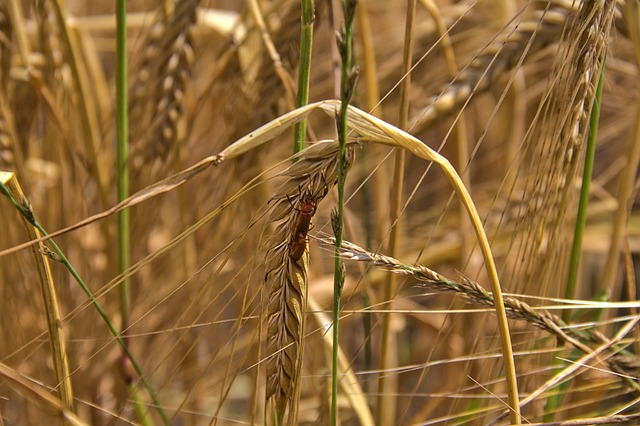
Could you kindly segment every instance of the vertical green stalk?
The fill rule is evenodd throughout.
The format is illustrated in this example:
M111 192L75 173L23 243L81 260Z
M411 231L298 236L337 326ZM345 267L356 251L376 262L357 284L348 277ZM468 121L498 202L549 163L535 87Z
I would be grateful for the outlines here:
M117 146L117 198L119 202L127 198L129 193L128 154L127 63L126 22L126 0L117 0L116 5L116 124ZM119 273L125 276L119 286L119 293L122 337L124 343L128 348L128 341L126 331L129 325L130 291L130 279L125 273L130 265L130 217L128 208L118 212L118 263ZM133 378L128 375L128 368L122 368L124 379L128 386L130 393L135 393L135 388L131 386ZM124 367L128 361L125 351L123 352L121 362Z
M117 0L116 7L116 116L117 138L117 197L119 202L127 198L129 194L128 155L128 128L127 105L127 72L126 17L126 0ZM130 265L130 224L129 209L124 209L118 213L118 251L119 271L122 275ZM129 279L127 276L120 285L120 308L122 319L122 328L126 329L128 324L129 298Z
M581 189L571 252L564 299L574 299L576 294L576 286L583 240L590 190L590 183L592 179L592 174L596 148L597 133L601 102L606 55L600 71L595 97L590 117L589 127ZM560 392L548 398L545 408L544 422L550 422L554 420L556 410L562 403L565 392ZM567 309L563 311L562 318L565 323L571 322L571 311ZM560 360L554 359L554 366L558 367L564 363ZM559 389L567 388L571 382L565 382ZM558 344L560 349L565 344L560 340Z
M581 190L576 220L568 274L564 298L567 299L574 299L576 291L576 285L583 238L586 221L586 217L590 191L590 183L592 179L592 174L595 155L598 124L599 118L603 84L604 69L605 65L603 60L593 105L590 117L590 125L587 143ZM571 314L570 310L563 310L562 318L565 322L569 322Z
M127 87L127 36L126 13L126 0L117 0L116 5L116 125L117 147L117 198L119 203L129 196L128 141L128 110ZM130 212L127 208L118 212L118 263L119 273L124 277L119 285L120 313L121 317L122 353L121 359L124 378L126 384L140 421L145 425L152 423L137 391L135 384L127 366L132 360L129 351L127 332L129 325L130 297L130 279L126 272L130 266ZM167 422L164 413L160 411L163 421Z
M343 233L344 198L344 189L346 177L346 164L347 113L349 104L354 92L358 70L353 65L353 23L355 15L357 0L344 0L344 25L341 36L337 40L342 61L341 80L341 108L337 123L339 142L339 164L337 185L338 189L338 201L337 214L334 210L332 217L332 225L336 240L334 275L333 331L331 422L333 426L337 425L338 354L339 342L339 324L340 302L344 279L344 265L341 260L339 249L342 243Z
M308 104L312 46L313 34L313 26L315 18L314 4L313 0L301 0L301 26L300 49L299 71L298 80L297 103L298 108ZM296 123L294 130L294 154L304 149L306 138L306 119Z

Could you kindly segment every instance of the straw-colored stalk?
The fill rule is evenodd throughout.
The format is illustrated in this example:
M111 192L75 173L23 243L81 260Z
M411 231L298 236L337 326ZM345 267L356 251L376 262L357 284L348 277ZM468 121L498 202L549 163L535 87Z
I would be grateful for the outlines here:
M261 36L264 45L271 59L275 71L281 81L282 85L285 90L287 103L291 108L295 108L295 91L293 78L289 72L284 66L280 55L272 39L267 26L265 22L264 17L257 0L250 0L248 4L251 12Z
M640 97L638 97L636 108L636 115L633 130L630 135L628 152L628 161L622 174L617 195L618 206L613 222L613 226L610 238L610 247L600 286L601 290L607 288L615 292L619 262L623 239L626 232L629 207L629 201L635 192L634 183L636 178L640 156L640 101ZM627 0L625 12L625 17L633 45L637 63L640 64L640 2L636 0Z
M70 410L65 404L50 393L48 389L45 389L38 384L39 380L35 378L27 377L13 369L3 363L0 363L0 381L8 384L11 389L23 395L29 401L53 412L63 419L66 424L77 426L84 426L88 425Z
M373 426L375 423L369 405L358 380L355 375L350 362L340 348L338 348L338 369L339 384L341 391L341 396L348 400L361 426ZM325 347L326 357L331 358L333 350L333 341L332 337L329 333L323 332L332 326L332 319L327 315L323 311L316 301L310 296L308 300L309 312L313 312L313 317L317 323L320 330Z
M73 411L73 394L65 342L62 330L62 325L54 281L49 262L49 256L54 257L53 253L43 242L39 242L32 250L38 275L47 323L50 343L52 351L52 362L58 391L62 402L67 410ZM0 172L0 181L9 190L12 197L22 203L25 208L30 208L14 173ZM40 231L21 216L29 240L33 241L41 237Z
M50 10L53 16L51 24L56 25L60 38L56 47L66 57L64 62L68 64L74 84L72 88L74 92L69 94L77 104L79 114L78 125L82 132L79 142L83 144L89 160L88 167L98 185L102 204L107 205L106 189L108 180L107 170L104 162L99 157L101 136L99 127L98 112L92 95L90 78L87 71L87 67L78 42L69 28L65 10L62 0L50 0Z
M403 44L402 79L400 86L399 128L407 130L409 121L409 97L411 92L413 31L416 9L416 0L407 0L406 5L405 31ZM397 292L396 278L393 274L388 276L384 291L384 303L381 308L390 311L382 315L381 322L381 340L379 370L382 372L395 369L398 363L397 346L397 337L391 328L394 304L392 304ZM388 242L388 252L393 256L397 254L401 232L401 225L402 195L404 191L404 181L406 154L405 150L395 150L393 178L389 216L392 224ZM376 419L379 424L390 424L396 417L396 412L398 385L398 376L381 373L378 379L376 411Z

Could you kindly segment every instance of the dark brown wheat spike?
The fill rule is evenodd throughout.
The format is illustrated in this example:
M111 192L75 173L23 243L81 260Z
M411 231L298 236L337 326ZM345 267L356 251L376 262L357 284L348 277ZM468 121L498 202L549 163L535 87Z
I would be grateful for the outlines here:
M284 101L286 92L276 71L275 66L260 37L260 33L251 16L244 19L247 23L247 33L242 40L229 44L228 49L237 51L233 59L222 72L216 87L219 92L221 112L224 118L227 140L236 140L248 132L270 120L289 108ZM288 73L293 74L299 60L299 45L300 5L298 1L284 0L260 2L263 15L270 37L281 59L282 66ZM250 158L252 162L256 159Z
M426 106L417 116L417 122L412 131L418 133L430 127L443 118L456 111L473 96L487 90L498 78L519 65L523 55L525 60L548 46L558 42L565 27L574 21L578 3L564 0L536 0L528 7L531 11L521 22L515 21L504 30L506 34L494 40L473 59L459 74L455 79L443 87L438 94L429 98Z
M41 50L45 59L42 71L42 75L46 80L46 84L57 94L61 93L64 86L63 80L63 70L65 58L59 30L57 21L50 1L39 1L37 5L38 20L41 24L39 35L39 42Z
M140 63L132 86L129 107L130 113L133 167L137 169L150 162L160 160L164 165L174 148L185 138L185 129L181 127L184 120L184 95L194 59L192 32L197 17L196 10L200 0L181 0L176 2L173 9L167 13L159 13L147 34L143 43Z
M20 147L17 143L17 134L13 125L13 119L5 97L5 91L0 88L0 169L9 170L16 170L17 163L21 163L19 160L22 156L21 152L19 151Z
M15 168L22 164L22 155L20 146L17 142L17 135L14 124L14 120L7 97L9 84L9 76L11 67L12 47L12 26L6 8L6 4L0 5L0 169L17 171Z
M8 81L11 64L11 59L12 51L11 47L12 35L12 29L11 22L8 15L6 3L3 2L0 6L0 89L6 92L6 89Z
M274 204L269 220L278 223L269 242L266 264L266 277L268 295L266 372L267 376L266 399L266 422L281 423L286 411L289 407L289 424L296 424L297 408L301 364L303 351L304 319L306 309L307 283L307 253L296 259L294 246L298 241L295 229L301 218L305 198L311 199L315 207L336 182L338 166L338 146L334 143L319 143L302 152L301 159L281 174L289 177L289 180L279 188L270 200ZM348 148L348 167L352 163L353 155L352 148Z
M578 18L565 30L563 48L559 50L551 76L545 103L541 106L542 118L531 135L529 149L533 150L535 169L530 171L531 176L527 184L530 191L529 200L538 200L527 205L526 219L518 225L518 233L528 234L525 245L518 250L513 250L512 254L526 260L520 265L526 277L523 281L534 281L538 284L560 277L561 268L565 243L560 232L565 228L566 211L572 211L569 204L575 197L569 197L574 193L574 180L589 127L588 121L594 98L596 85L602 65L615 8L615 0L601 1L583 2ZM546 239L548 248L544 259L539 260L540 248ZM542 228L544 232L536 232Z

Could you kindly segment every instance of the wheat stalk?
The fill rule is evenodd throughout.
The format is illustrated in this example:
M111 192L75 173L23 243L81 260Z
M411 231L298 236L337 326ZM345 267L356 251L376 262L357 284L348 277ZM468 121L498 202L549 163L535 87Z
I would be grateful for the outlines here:
M40 243L38 250L33 250L33 257L38 276L45 314L46 316L52 355L52 363L60 399L66 408L73 412L73 394L67 350L63 334L59 305L54 278L48 257L56 258L54 254L44 243ZM24 194L14 173L0 172L0 181L4 195L18 201L32 216L31 206ZM23 216L22 221L29 239L36 239L42 235L39 229L31 223Z
M269 200L274 204L268 220L279 223L270 239L266 262L266 279L269 298L267 313L267 359L266 363L267 383L266 391L267 411L266 418L280 424L288 406L290 411L289 424L296 424L297 397L299 390L300 370L303 351L304 321L307 303L307 279L308 253L303 253L300 257L299 249L306 250L306 235L298 232L302 221L309 220L318 204L337 180L338 166L338 145L334 143L318 143L301 152L299 160L281 174L290 177ZM349 167L353 160L353 149L349 147L347 156Z
M40 384L38 378L26 376L24 373L19 372L3 363L0 363L0 377L2 381L9 385L12 390L24 395L26 400L53 412L59 417L64 425L84 426L89 424L81 419L71 410L62 403L59 399L52 395L50 391Z

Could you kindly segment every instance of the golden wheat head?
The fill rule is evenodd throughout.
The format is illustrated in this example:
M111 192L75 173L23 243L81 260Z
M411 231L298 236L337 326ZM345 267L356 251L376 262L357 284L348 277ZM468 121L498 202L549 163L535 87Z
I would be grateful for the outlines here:
M300 232L301 226L308 230L310 219L317 205L337 179L338 163L338 146L334 143L319 143L302 152L299 160L282 174L290 177L269 200L274 204L269 220L278 223L270 240L266 263L266 278L268 294L267 331L267 360L266 364L267 378L266 396L267 404L267 420L276 418L280 423L289 406L289 423L295 423L297 409L294 401L299 389L300 370L303 351L304 319L306 308L308 254L306 250L306 232ZM352 163L352 148L348 148L348 165Z

